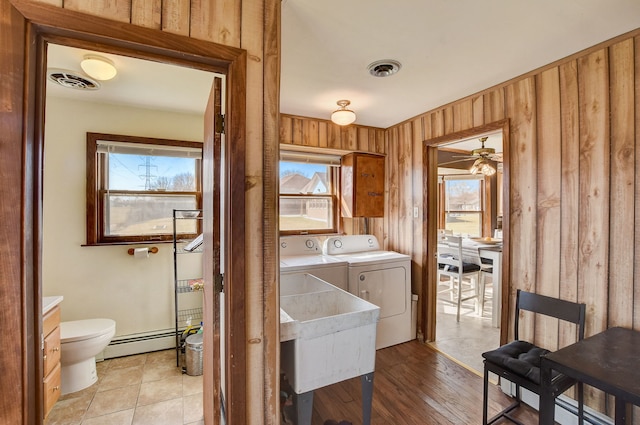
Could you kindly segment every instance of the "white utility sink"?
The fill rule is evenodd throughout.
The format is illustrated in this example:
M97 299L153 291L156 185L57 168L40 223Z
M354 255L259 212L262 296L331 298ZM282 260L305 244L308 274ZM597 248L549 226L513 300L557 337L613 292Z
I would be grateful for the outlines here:
M280 284L281 328L281 365L296 393L300 394L338 382L369 373L374 372L376 328L379 312L378 307L354 295L340 289L310 274L282 276Z

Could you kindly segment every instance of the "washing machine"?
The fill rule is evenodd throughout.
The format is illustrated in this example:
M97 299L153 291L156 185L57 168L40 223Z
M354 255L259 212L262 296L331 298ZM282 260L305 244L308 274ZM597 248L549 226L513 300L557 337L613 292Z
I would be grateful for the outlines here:
M296 275L301 275L307 273L315 276L343 290L348 290L348 264L345 260L323 254L321 242L317 237L307 236L286 236L280 238L280 273L281 279L295 278Z
M348 291L380 307L379 321L377 326L376 345L377 349L383 348L412 340L411 287L411 263L410 256L396 252L382 250L376 237L372 235L351 235L347 236L330 237L324 241L323 253L348 262Z

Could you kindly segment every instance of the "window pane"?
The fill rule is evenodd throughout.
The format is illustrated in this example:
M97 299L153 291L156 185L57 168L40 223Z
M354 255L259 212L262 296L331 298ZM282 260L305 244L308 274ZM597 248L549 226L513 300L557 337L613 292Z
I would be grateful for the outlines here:
M331 194L331 189L328 176L330 167L325 165L280 161L280 194Z
M110 236L155 235L173 235L173 226L172 221L173 209L197 209L196 195L166 195L156 194L142 195L138 194L126 195L105 194L105 235ZM188 233L197 233L197 220L177 220L177 233L181 234Z
M479 237L481 236L481 221L482 213L446 213L446 220L445 229L450 230L455 234L474 236Z
M196 172L197 160L193 158L187 158L163 156L123 154L108 153L109 174L108 187L111 190L156 191L177 191L196 192Z
M280 230L310 230L333 229L333 203L331 197L292 197L280 196Z
M446 211L481 211L482 209L480 180L463 179L457 180L452 179L450 180L445 180L445 193Z

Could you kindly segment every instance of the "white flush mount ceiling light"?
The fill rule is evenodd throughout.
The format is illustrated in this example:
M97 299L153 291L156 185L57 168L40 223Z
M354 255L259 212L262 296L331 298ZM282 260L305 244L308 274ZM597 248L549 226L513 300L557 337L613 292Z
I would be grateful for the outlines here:
M356 114L351 110L345 108L350 104L350 100L340 100L336 102L341 108L335 111L331 115L331 121L339 125L347 125L353 123L356 119Z
M401 67L401 63L395 60L387 59L376 61L368 65L367 69L372 76L379 77L388 77L398 72Z
M83 60L81 62L81 66L84 72L91 77L102 81L109 80L115 77L117 73L114 63L111 60L101 56L95 55L85 55Z

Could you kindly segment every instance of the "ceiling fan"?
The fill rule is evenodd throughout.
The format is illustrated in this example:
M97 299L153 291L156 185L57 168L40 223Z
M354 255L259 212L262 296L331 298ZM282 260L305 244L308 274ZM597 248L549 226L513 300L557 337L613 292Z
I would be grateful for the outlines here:
M456 155L453 157L464 158L457 160L453 161L449 161L444 163L438 164L441 166L459 162L469 161L478 159L482 158L497 162L503 162L503 157L502 153L496 153L494 148L485 147L485 143L488 137L482 137L478 139L481 143L481 147L471 150L469 155Z

